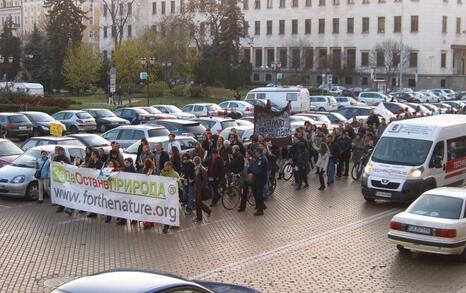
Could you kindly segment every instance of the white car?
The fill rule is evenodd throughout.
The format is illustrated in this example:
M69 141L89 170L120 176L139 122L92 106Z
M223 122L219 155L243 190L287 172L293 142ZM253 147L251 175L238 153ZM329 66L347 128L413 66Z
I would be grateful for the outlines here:
M412 251L416 251L439 254L450 255L460 255L462 260L466 260L466 213L465 208L466 188L459 188L445 187L427 191L411 204L407 210L394 216L390 223L390 229L388 233L388 237L391 243L395 244L400 252L405 253Z
M427 97L425 98L427 98L425 102L429 103L434 102L440 102L440 99L438 95L429 90L419 91L422 93Z
M333 94L341 95L346 88L343 86L333 85L335 86L331 86L331 87L328 92L328 93Z
M151 107L158 109L161 112L165 114L169 114L174 116L178 119L184 119L188 120L197 117L193 114L184 112L180 109L177 107L173 105L152 105Z
M332 96L310 96L310 105L315 107L320 111L336 111L338 108L336 99Z
M367 104L368 105L377 105L381 102L387 102L390 100L389 99L386 95L376 92L361 92L358 97L358 100Z
M428 96L421 92L413 92L412 94L414 95L417 103L422 103L429 102L430 100Z
M220 134L221 131L226 128L231 127L235 127L237 126L236 121L230 118L210 117L202 117L200 118L192 119L199 122L205 127L211 130L213 134Z
M237 126L245 126L254 127L254 123L248 120L242 119L238 119L234 122L236 122Z
M365 104L357 101L351 97L335 97L335 101L336 99L338 109L340 109L349 106L353 106L361 104Z
M224 110L221 107L216 104L212 103L196 103L194 104L189 104L185 106L181 109L184 113L185 112L195 115L197 117L206 117L219 116L223 116L228 112Z
M456 98L455 93L453 90L449 89L439 88L441 89L432 89L431 91L435 94L439 95L442 100L455 100Z
M225 101L220 103L219 105L222 109L230 111L232 113L231 117L236 118L238 118L237 119L242 117L254 115L254 106L244 101L239 101L234 100L230 101Z
M314 125L315 123L316 125L316 121L311 118L306 116L294 115L292 116L290 116L290 122L293 123L298 122L302 124L303 125L307 122L308 122Z
M410 107L415 111L419 107L421 113L425 115L432 115L432 111L428 109L425 105L416 103L407 103L406 105Z
M239 127L231 127L227 128L222 131L221 130L220 136L221 136L226 140L228 140L231 132L231 129L234 128L236 129L236 131L241 139L243 143L249 142L250 141L250 137L254 134L254 127L244 126L237 126Z

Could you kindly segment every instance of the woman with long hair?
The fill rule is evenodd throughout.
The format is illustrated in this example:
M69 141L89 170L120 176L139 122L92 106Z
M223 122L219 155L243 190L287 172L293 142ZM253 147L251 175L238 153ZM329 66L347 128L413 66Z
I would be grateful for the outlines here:
M327 168L329 160L329 152L327 144L323 141L320 145L319 156L316 165L317 170L319 178L320 184L319 190L323 190L326 188L325 183L324 174L327 170Z
M180 152L177 147L172 147L170 151L170 161L172 162L173 168L177 173L180 173L181 167L181 157Z

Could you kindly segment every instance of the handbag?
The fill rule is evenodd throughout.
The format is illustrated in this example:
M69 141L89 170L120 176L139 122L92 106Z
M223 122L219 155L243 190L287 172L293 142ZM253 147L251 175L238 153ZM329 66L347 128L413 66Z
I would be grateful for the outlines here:
M37 179L40 179L40 175L43 168L45 164L48 160L48 159L42 164L41 168L34 173L34 177Z

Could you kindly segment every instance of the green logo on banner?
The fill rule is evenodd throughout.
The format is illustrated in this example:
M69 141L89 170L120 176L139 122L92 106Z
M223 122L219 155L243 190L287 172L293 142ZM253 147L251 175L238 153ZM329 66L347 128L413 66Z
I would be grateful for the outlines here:
M65 183L65 170L64 166L60 166L54 165L52 167L52 175L53 181L60 183Z

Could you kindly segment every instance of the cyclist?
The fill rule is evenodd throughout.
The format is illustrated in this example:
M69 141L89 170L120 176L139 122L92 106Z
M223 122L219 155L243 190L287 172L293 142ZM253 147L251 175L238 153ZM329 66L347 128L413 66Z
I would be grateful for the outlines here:
M352 142L352 153L353 151L352 158L352 163L356 165L360 160L363 154L365 148L364 143L360 135L358 133L355 138Z

